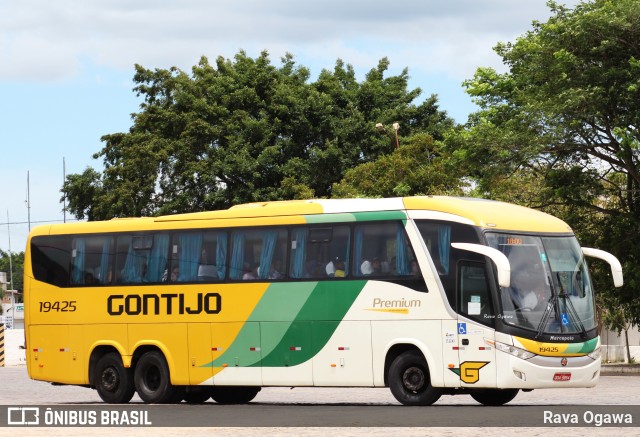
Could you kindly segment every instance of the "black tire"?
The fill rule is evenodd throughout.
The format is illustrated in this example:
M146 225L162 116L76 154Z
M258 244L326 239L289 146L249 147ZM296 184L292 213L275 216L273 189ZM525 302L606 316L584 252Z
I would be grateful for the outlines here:
M222 387L213 387L211 390L211 398L216 402L220 404L242 404L247 403L254 399L257 394L261 389L261 387L254 387L250 386L246 387L240 386L226 386Z
M201 404L206 402L211 396L211 388L209 387L190 386L186 388L183 397L184 401L189 404Z
M125 368L119 355L114 352L110 352L98 359L93 371L93 383L99 395L104 402L112 404L117 404L128 403L132 398L135 393L135 389L132 369Z
M391 392L398 401L404 405L415 406L422 406L431 405L439 399L442 393L442 390L431 385L430 376L427 364L420 351L413 350L402 353L392 363L388 372L388 381Z
M473 399L482 404L486 406L500 406L505 404L509 402L515 398L519 391L519 389L487 389L477 391L470 394Z
M171 384L169 369L163 354L157 351L151 351L143 354L136 365L134 375L134 381L136 390L141 399L146 403L168 403L176 401L176 393L178 389Z

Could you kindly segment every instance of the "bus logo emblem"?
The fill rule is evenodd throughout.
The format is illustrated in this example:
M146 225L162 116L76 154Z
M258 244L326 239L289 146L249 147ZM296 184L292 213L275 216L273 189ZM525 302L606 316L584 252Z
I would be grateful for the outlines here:
M567 366L568 362L567 358L565 357L563 357L561 361L561 365L563 366Z
M486 366L490 362L484 362L466 361L461 363L459 368L450 368L450 370L459 376L461 381L468 384L473 384L479 381L480 377L480 369Z

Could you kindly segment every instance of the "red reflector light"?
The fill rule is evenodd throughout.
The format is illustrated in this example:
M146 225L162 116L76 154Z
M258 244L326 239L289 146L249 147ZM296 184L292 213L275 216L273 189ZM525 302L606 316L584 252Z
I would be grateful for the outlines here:
M553 381L569 381L571 378L571 373L567 373L555 373L553 379Z

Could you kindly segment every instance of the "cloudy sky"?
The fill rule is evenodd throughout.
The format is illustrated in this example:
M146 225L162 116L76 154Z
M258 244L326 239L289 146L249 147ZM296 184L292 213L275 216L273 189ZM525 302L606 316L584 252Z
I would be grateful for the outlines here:
M64 158L67 173L81 173L88 165L102 171L102 163L91 156L102 148L100 136L128 130L140 101L132 91L133 64L151 68L177 67L187 71L204 55L213 60L220 55L230 58L242 48L253 58L266 49L275 65L286 52L293 54L297 62L312 69L312 81L323 68L331 69L339 57L353 66L361 79L385 55L391 62L390 74L396 74L408 66L412 86L423 89L422 99L437 93L440 107L461 123L475 108L461 86L480 65L501 69L500 59L491 50L498 41L512 41L529 30L533 20L546 21L550 14L545 0L397 0L392 2L373 0L39 0L0 0L0 158L1 166L0 249L7 251L10 243L12 252L23 252L29 226L63 220L60 201ZM30 205L27 209L27 173L29 177ZM560 1L572 7L578 0Z

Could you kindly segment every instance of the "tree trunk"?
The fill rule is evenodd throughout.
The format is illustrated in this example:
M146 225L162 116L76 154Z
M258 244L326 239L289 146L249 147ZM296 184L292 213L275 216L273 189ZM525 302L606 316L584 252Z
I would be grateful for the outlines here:
M626 329L624 330L625 334L625 340L627 355L627 363L631 364L631 358L629 342L628 333L628 329Z

